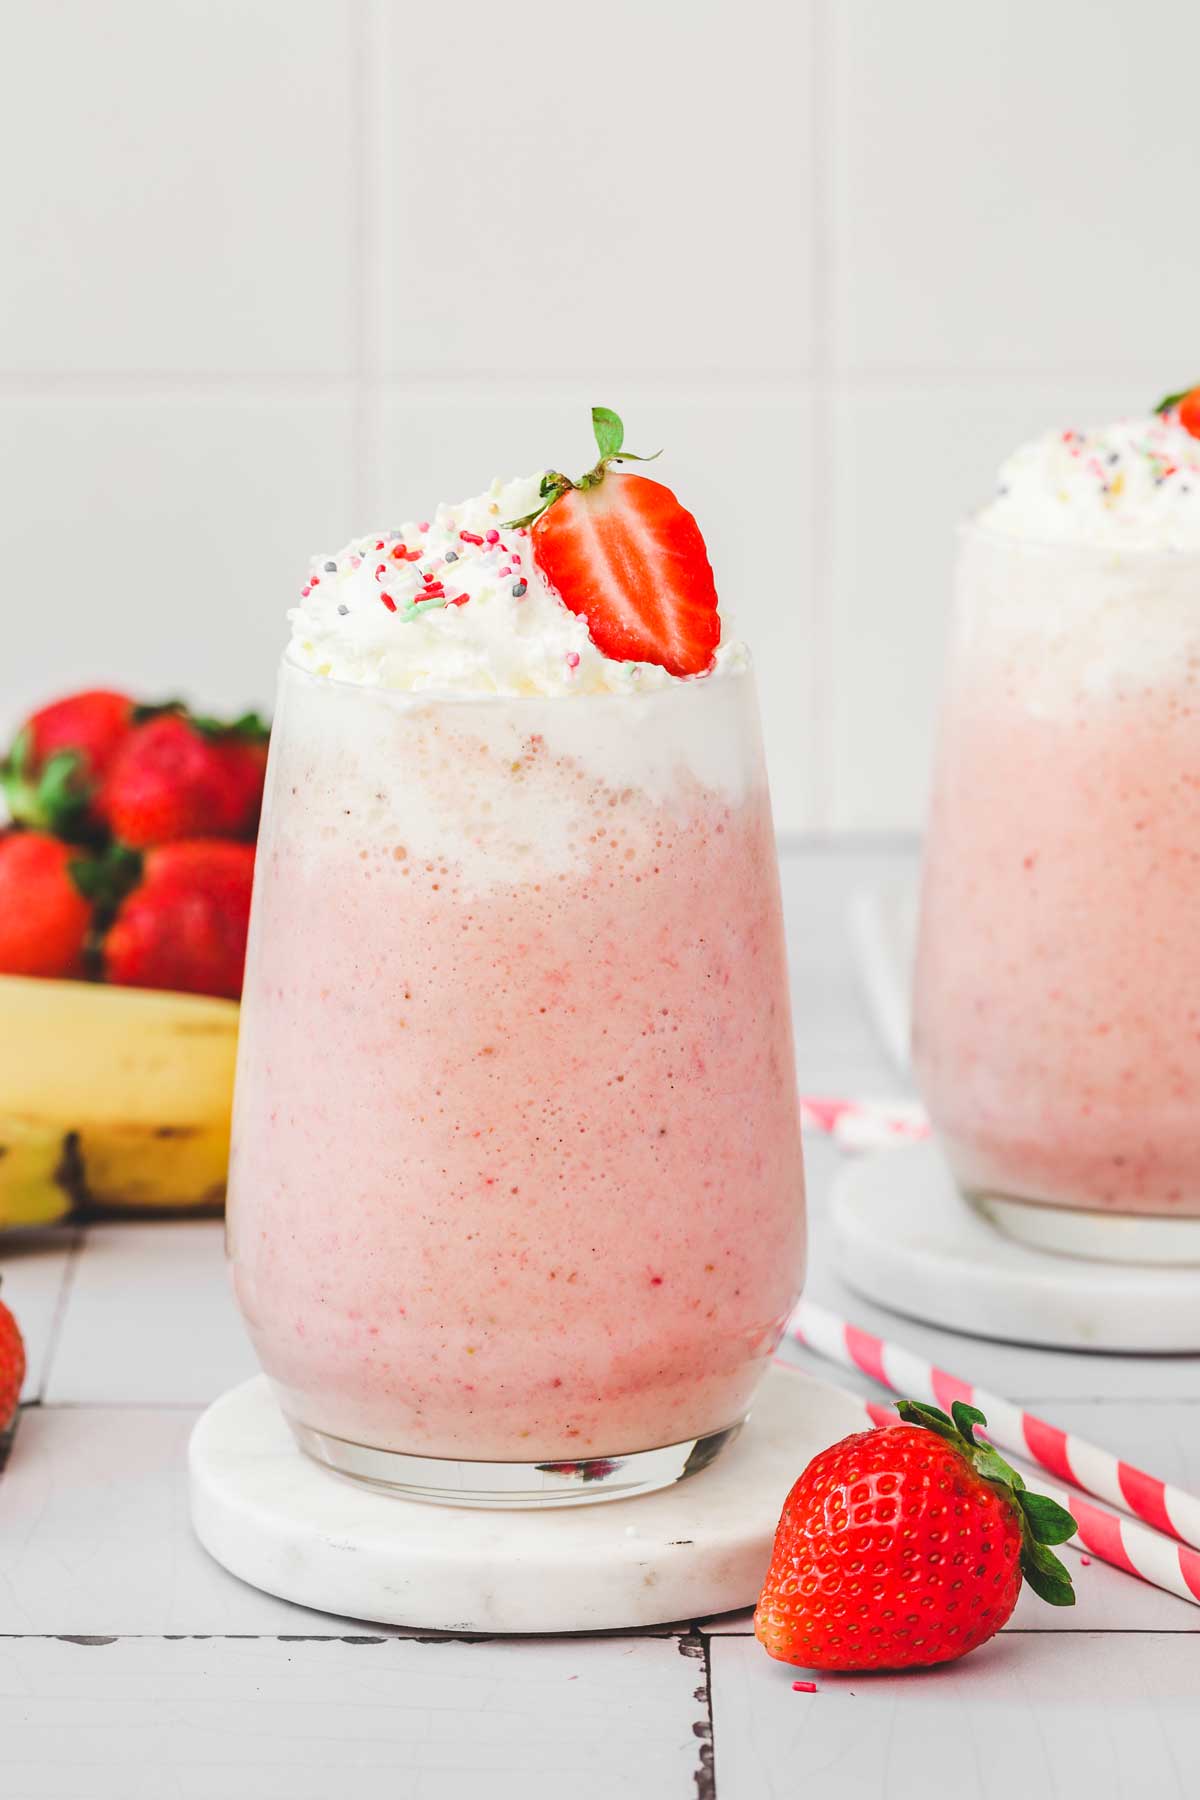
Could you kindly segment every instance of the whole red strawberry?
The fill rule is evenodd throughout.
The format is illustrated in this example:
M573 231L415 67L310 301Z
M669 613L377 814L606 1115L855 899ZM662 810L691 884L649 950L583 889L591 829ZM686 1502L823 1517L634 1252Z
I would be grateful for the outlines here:
M107 690L89 690L64 698L33 713L19 731L1 769L10 814L17 822L67 835L84 832L98 823L93 804L94 792L131 727L134 704L125 695Z
M987 1421L977 1409L956 1401L952 1419L938 1408L904 1400L896 1406L906 1423L851 1435L815 1457L791 1490L780 1519L770 1567L755 1616L755 1635L773 1658L815 1670L880 1670L927 1666L960 1657L991 1638L1013 1613L1023 1576L1042 1598L1057 1606L1074 1604L1070 1575L1047 1545L1065 1542L1076 1530L1071 1515L1047 1497L1028 1493L1020 1475L973 1432Z
M237 998L241 992L254 862L253 846L217 840L196 840L162 845L132 859L136 883L120 902L103 942L104 977L117 984Z
M53 837L37 831L12 830L0 835L0 973L25 976L72 978L82 975L93 912L78 882L83 865L77 850Z
M230 726L192 717L179 708L145 709L114 758L98 796L98 808L116 840L134 849L201 837L251 838L256 830L261 801L266 757L266 729L253 714Z
M600 459L577 483L554 471L542 478L543 508L515 524L532 526L533 557L538 570L570 611L585 618L592 641L612 661L656 663L677 676L700 674L710 668L720 637L717 594L705 544L695 519L664 485L636 475L611 474L609 464L619 460L647 461L622 450L624 428L618 415L598 406L591 413Z
M22 1336L14 1316L8 1307L0 1299L0 1432L6 1431L15 1419L26 1370L26 1355Z

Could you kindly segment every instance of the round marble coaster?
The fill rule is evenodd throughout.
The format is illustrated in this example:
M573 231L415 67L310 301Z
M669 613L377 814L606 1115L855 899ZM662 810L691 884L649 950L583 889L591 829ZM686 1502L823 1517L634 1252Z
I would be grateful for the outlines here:
M352 1618L437 1630L509 1633L587 1632L652 1625L743 1608L757 1600L783 1500L814 1453L865 1423L860 1400L798 1372L777 1365L767 1374L743 1433L707 1469L655 1494L591 1506L508 1512L476 1510L404 1500L363 1488L322 1468L298 1450L263 1376L234 1389L212 1405L194 1428L189 1451L192 1521L202 1545L242 1580L305 1606Z
M1049 1347L1124 1352L1200 1351L1200 1265L1163 1266L1113 1260L1120 1248L1108 1242L1107 1227L1120 1234L1122 1219L1099 1221L1106 1242L1088 1257L1055 1253L1014 1239L963 1199L936 1144L924 1141L847 1165L835 1182L831 1206L836 1265L849 1286L896 1312L975 1335Z

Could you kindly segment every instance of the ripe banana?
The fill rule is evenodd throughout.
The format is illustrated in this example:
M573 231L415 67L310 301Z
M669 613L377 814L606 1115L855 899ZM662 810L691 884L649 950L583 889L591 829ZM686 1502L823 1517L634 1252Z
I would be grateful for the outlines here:
M83 1205L126 1210L177 1209L217 1204L224 1198L239 1007L233 1001L85 983L0 976L0 1226L48 1223Z

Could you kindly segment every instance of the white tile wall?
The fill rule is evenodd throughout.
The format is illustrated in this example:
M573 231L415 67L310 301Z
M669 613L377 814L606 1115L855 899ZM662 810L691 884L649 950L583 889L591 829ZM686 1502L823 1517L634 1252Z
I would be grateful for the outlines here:
M451 16L406 0L0 0L6 80L0 130L0 404L0 729L34 698L88 676L193 693L208 706L268 701L282 618L308 551L482 483L495 468L587 459L586 405L616 405L705 522L725 596L758 649L778 819L783 828L910 828L923 808L954 517L990 487L998 457L1032 429L1134 408L1192 377L1200 243L1190 225L1200 129L1189 76L1200 55L1200 13L1189 0L1014 0L986 9L949 1L611 0L603 12L462 0Z

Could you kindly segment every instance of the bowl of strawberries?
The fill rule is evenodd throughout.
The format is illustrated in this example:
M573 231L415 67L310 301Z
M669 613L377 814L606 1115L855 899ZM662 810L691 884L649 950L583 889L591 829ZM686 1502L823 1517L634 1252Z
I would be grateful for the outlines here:
M238 1011L269 730L255 713L228 721L197 715L177 700L146 705L114 691L90 689L35 711L20 727L0 768L8 822L0 831L0 1225L43 1223L82 1207L133 1210L213 1207L223 1200Z

